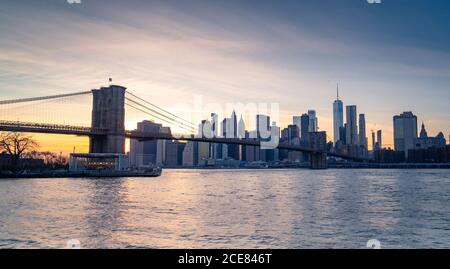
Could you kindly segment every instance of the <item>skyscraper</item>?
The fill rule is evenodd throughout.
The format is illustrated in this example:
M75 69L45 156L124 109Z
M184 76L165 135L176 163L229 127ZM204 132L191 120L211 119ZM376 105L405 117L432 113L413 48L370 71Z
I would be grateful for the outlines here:
M236 138L237 136L237 124L238 124L236 115L235 111L233 111L230 118L224 118L224 120L222 122L222 131L223 137L228 138Z
M262 160L267 162L276 161L279 159L279 151L277 148L273 149L265 149L262 145L260 151L260 156ZM269 128L271 136L269 140L275 141L279 141L280 135L280 129L276 124L276 122L272 122L272 124Z
M212 124L210 121L206 120L202 120L201 124L199 124L198 135L196 136L203 138L212 138L213 136L213 129Z
M197 148L198 149L197 154L197 163L198 163L203 160L208 160L206 159L210 158L210 144L205 142L198 142L197 145L198 145Z
M168 141L166 140L157 140L157 148L156 163L157 165L161 165L165 163L166 155L166 146ZM169 134L171 133L170 127L161 127L158 133Z
M383 148L382 139L382 130L378 130L377 133L377 144L376 144L378 147L378 149L382 149Z
M318 130L318 120L316 115L316 111L314 110L310 110L308 111L309 121L309 132L317 132Z
M237 124L236 113L233 111L230 118L225 118L222 122L222 129L223 137L228 138L236 138L237 136ZM222 158L224 159L231 158L235 160L239 160L239 145L227 144L222 144Z
M242 114L241 116L238 125L237 138L241 139L245 139L246 137L245 123ZM246 149L244 146L240 145L234 145L237 147L238 151L238 160L244 160L246 155L245 151Z
M234 110L233 111L230 118L231 120L230 125L230 129L232 129L232 132L233 138L237 138L238 127L237 126L238 123L236 114Z
M354 104L350 106L346 106L346 144L349 145L358 145L358 138L357 117L357 108Z
M269 138L270 136L270 117L266 115L257 115L256 118L257 130L256 128L258 138Z
M219 132L219 124L218 115L215 113L211 113L211 126L212 132L214 137L217 138L219 135L218 130ZM210 146L211 147L210 149L211 157L214 159L218 159L222 158L221 153L222 152L221 149L222 145L221 144L217 144L211 143Z
M339 140L343 140L340 136L340 128L342 128L344 124L343 119L343 103L339 98L339 88L337 88L337 98L334 102L333 107L333 125L334 137L334 141L335 145Z
M197 159L198 157L198 162L202 160L207 159L211 156L211 147L210 143L204 142L198 142L198 154ZM212 128L211 123L207 120L203 120L200 126L201 130L203 130L202 137L205 138L211 138L212 136Z
M307 139L307 135L309 131L309 124L310 122L308 114L303 114L301 117L301 129L300 127L301 139L303 140Z
M183 153L185 145L186 144L181 142L175 141L167 141L166 148L166 155L164 165L168 167L174 167L181 166L183 163Z
M372 141L372 151L375 151L376 149L376 142L375 133L372 129L371 133Z
M348 144L346 142L346 131L347 127L346 129L347 124L344 124L344 126L340 128L340 139L343 145L344 145Z
M260 160L260 148L255 146L245 146L245 151L246 157L245 155L245 160L249 162L258 161ZM246 132L246 138L251 138L253 139L257 137L257 131Z
M161 143L158 142L161 140L144 141L140 141L133 138L130 142L130 164L136 167L153 164L154 166L159 161L161 161L162 157L163 156L159 155L161 158L158 158L158 148L160 152L163 148ZM163 128L161 124L158 124L151 121L145 120L137 124L137 131L144 132L155 133L159 133ZM166 132L170 132L170 130L163 129Z
M231 131L229 126L230 126L231 119L229 118L224 118L221 124L222 136L225 138L232 138L232 131Z
M183 156L182 160L183 166L189 166L187 167L197 166L198 164L198 143L196 142L187 142L183 150Z
M297 125L296 124L290 125L285 129L285 139L286 137L289 144L294 144L298 143L296 142L300 136L299 129Z
M238 124L237 117L235 111L233 111L227 125L227 131L231 132L232 138L237 138L238 136ZM234 159L235 160L239 160L240 158L240 146L238 145L228 144L227 146L227 150L228 158Z
M418 130L417 125L417 117L411 112L404 112L403 114L397 115L393 117L394 131L394 147L396 151L404 151L406 158L408 154L408 150L415 148L415 141L417 137Z
M299 130L301 130L301 116L293 116L293 124L297 125Z
M245 138L245 123L243 119L243 116L241 115L238 125L237 139L238 138L242 139Z
M221 123L221 127L222 137L225 138L230 138L230 133L228 130L229 123L227 123L231 120L228 118L224 118ZM219 159L227 159L228 157L228 145L226 144L219 144L220 148L220 150L218 150L218 154L220 151Z
M211 113L211 127L214 137L218 137L218 115L215 113Z
M366 134L366 127L365 114L360 114L359 117L359 145L365 149L367 152L368 148L368 144Z

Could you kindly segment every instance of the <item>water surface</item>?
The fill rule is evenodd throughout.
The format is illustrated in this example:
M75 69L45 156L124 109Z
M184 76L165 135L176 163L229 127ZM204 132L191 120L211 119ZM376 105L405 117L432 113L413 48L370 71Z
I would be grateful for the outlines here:
M450 248L450 170L335 170L331 169L322 171L302 170L165 170L160 178L80 179L36 179L0 180L0 248L64 248L69 239L78 239L84 248L364 248L369 239L378 239L384 248Z

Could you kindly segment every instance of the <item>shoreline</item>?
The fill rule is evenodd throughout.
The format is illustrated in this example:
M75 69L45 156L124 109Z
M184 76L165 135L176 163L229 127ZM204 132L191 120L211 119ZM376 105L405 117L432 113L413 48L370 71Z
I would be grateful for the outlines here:
M329 164L327 169L450 169L450 163L443 163L441 164ZM181 167L164 167L161 169L168 170L184 169L189 170L271 170L294 169L304 169L311 170L310 166L303 165L299 166L284 166L254 167Z
M104 172L106 173L91 172L53 172L46 172L30 172L30 173L11 175L13 174L0 174L0 179L18 179L61 178L110 178L133 177L149 178L161 176L162 172L157 173L125 172ZM448 164L443 164L427 165L423 164L407 165L391 165L369 166L338 166L330 165L327 170L371 170L375 169L384 170L422 170L426 169L433 170L450 170L450 163ZM224 170L222 171L231 170L250 170L248 171L257 170L314 170L307 167L269 167L265 168L247 167L168 167L161 170L199 170L204 171L213 170L217 171Z

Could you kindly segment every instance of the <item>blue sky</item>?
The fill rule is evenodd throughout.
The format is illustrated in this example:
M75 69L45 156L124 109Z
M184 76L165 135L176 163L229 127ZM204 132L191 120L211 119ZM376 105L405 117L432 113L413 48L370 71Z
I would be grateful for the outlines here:
M179 101L190 102L194 95L202 95L205 102L256 102L267 101L280 103L282 125L288 124L292 115L299 115L310 109L316 109L319 117L319 126L331 134L332 118L332 103L335 97L336 82L340 84L344 105L357 104L359 112L366 113L368 129L382 128L385 132L385 141L392 141L392 116L410 109L427 124L429 133L435 135L442 130L447 138L450 132L450 115L448 105L450 101L450 2L445 0L383 0L381 4L368 4L366 0L259 1L255 0L207 1L82 0L82 4L69 4L64 0L30 1L5 0L0 2L0 99L91 89L106 84L107 78L113 77L115 82L128 87L136 93L176 112L175 103Z

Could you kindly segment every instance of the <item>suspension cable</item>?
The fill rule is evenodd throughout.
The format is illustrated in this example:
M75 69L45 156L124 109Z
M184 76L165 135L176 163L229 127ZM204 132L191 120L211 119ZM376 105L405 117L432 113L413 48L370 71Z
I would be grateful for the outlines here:
M139 108L135 106L128 103L124 103L128 106L134 109L151 116L155 118L160 120L169 124L174 124L175 126L188 131L190 132L194 132L196 131L195 129L191 127L187 127L179 125L175 123L175 124L165 119L155 115L149 112Z
M152 112L173 122L172 124L182 125L188 128L194 129L196 129L191 126L187 125L172 118L163 114L148 107L127 97L125 98L128 102L129 101ZM167 123L167 120L166 121Z
M80 95L91 94L91 91L82 91L84 92L80 92L65 94L56 95L39 97L29 98L16 99L12 100L8 100L0 101L0 105L11 104L29 102L31 102L44 100L61 98L75 96Z
M138 96L134 94L129 91L127 91L127 93L141 101L162 111L180 120L193 126L197 126L191 122L188 121L166 110L158 106L153 104Z

